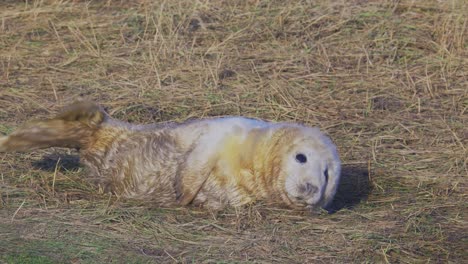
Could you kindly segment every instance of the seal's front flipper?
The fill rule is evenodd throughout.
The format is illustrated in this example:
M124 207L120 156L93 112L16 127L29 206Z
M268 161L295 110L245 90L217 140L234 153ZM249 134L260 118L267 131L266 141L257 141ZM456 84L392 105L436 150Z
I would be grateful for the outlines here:
M190 153L187 158L180 166L177 172L174 187L176 194L177 203L180 205L185 206L193 202L205 184L212 172L213 166L213 162L209 159L204 161L198 160L199 154L198 156L196 150Z

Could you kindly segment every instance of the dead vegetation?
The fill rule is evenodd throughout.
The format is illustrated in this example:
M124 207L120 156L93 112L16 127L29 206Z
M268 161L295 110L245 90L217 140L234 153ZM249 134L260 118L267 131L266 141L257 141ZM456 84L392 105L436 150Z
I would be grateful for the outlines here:
M129 121L146 123L218 115L244 115L272 120L295 121L321 127L335 140L344 163L343 180L331 214L312 214L259 205L216 212L191 208L163 209L121 200L101 192L86 180L86 173L77 163L76 153L58 149L0 155L0 261L8 263L101 263L192 262L331 263L361 262L380 263L461 263L467 260L467 151L468 61L466 0L436 1L270 1L262 0L240 1L70 1L50 0L10 1L0 2L0 132L6 134L26 120L48 116L58 111L60 107L83 96L106 105L113 116Z

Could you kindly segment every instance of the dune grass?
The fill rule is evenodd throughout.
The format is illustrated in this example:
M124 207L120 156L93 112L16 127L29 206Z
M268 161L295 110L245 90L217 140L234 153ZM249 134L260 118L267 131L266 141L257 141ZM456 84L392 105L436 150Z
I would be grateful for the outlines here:
M133 122L146 123L221 115L240 115L273 120L302 122L323 129L337 144L343 163L343 178L331 213L310 213L270 207L260 204L214 212L193 208L161 208L119 199L98 189L86 180L86 173L78 163L76 152L60 149L0 155L0 263L142 263L178 262L185 263L461 263L467 260L467 220L468 58L466 0L436 1L269 1L263 0L241 1L116 1L9 0L0 2L0 133L7 134L24 121L51 116L67 104L83 97L103 104L114 117Z

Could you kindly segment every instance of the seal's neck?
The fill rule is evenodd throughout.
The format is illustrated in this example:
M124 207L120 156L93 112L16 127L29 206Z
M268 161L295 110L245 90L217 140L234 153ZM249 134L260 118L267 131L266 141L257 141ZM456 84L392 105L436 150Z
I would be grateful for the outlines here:
M255 195L259 198L266 198L270 199L276 196L283 191L282 184L280 178L280 167L282 160L282 156L279 152L279 140L280 136L276 127L255 129L249 132L246 141L248 148L242 153L245 153L242 158L246 167L251 169L254 179L253 181L257 186Z

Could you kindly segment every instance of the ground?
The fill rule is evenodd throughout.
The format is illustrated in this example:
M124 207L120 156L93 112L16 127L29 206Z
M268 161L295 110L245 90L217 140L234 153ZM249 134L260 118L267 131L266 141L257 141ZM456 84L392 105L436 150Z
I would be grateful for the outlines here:
M343 179L331 210L313 213L270 207L260 204L214 212L196 208L163 208L122 200L101 191L86 179L86 172L78 163L77 153L71 150L50 149L25 153L0 153L0 263L153 263L170 262L193 263L461 263L467 261L467 179L468 35L467 2L462 0L430 1L344 1L270 1L266 0L200 1L117 1L7 0L0 2L0 134L8 134L26 120L50 117L67 104L83 97L103 104L114 117L132 122L146 123L221 115L240 115L276 121L293 121L319 127L331 137L338 147L343 164Z

